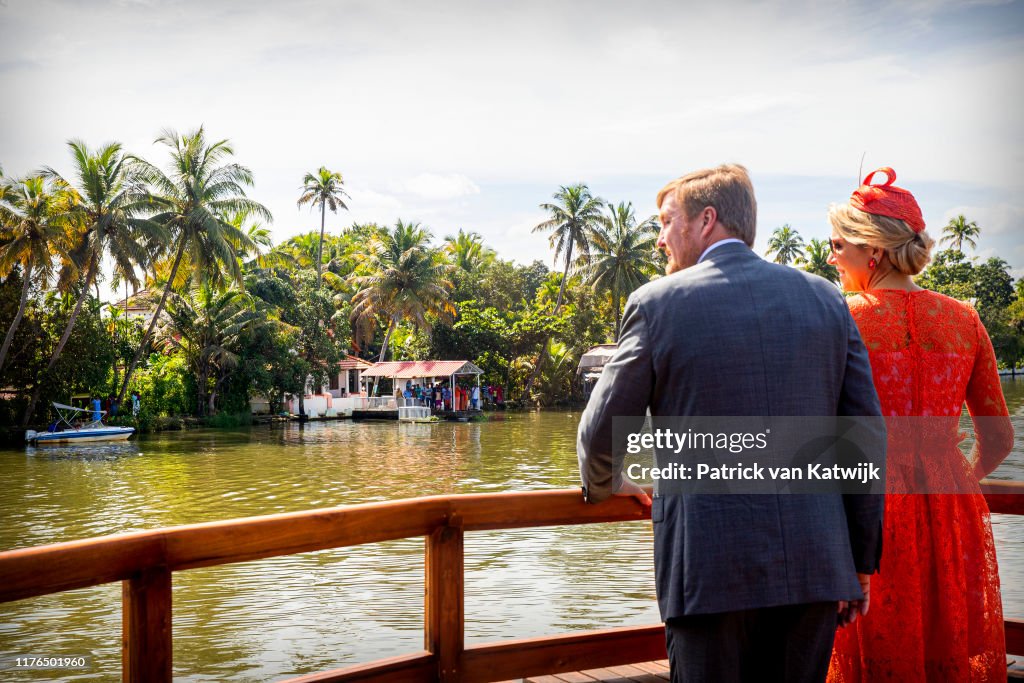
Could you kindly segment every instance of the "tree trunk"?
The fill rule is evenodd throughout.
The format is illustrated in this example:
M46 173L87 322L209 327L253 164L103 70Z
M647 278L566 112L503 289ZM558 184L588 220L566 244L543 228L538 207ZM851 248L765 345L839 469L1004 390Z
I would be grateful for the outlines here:
M206 414L206 405L208 378L208 371L204 368L199 374L197 380L197 414L202 417Z
M323 243L325 230L325 212L326 206L325 202L321 202L321 227L317 261L317 272L318 288L321 282L322 258Z
M390 341L390 339L396 326L397 320L397 316L393 316L389 322L389 326L386 332L378 362L384 362Z
M36 379L34 389L23 417L22 424L23 428L27 426L39 400L43 384L48 375L55 365L61 355L64 348L71 335L92 283L95 279L96 269L91 267L82 291L71 314L56 348L52 354L45 369Z
M118 402L122 403L128 387L131 377L139 362L142 354L152 335L170 292L183 256L185 245L184 239L182 239L171 270L170 275L163 294L147 330L143 337L130 365L126 370L124 382L118 396Z
M23 317L27 302L30 287L31 269L31 263L27 263L25 267L23 275L24 279L22 291L18 310L6 334L2 347L0 347L0 369L2 369L6 360L15 332L19 325Z
M531 389L536 379L540 374L545 356L545 351L552 336L548 335L543 344L533 371L530 376L524 388L521 398L524 402L529 399ZM574 243L570 238L566 255L565 266L563 277L552 316L556 316L561 306L568 278L568 272L570 267Z
M384 362L390 341L390 339L397 324L397 316L392 316L389 322L389 326L386 332L378 362ZM377 385L379 378L375 376L372 393L371 395L376 396L377 394Z
M617 345L621 329L620 298L615 288L613 288L613 295L615 307L615 327L614 340Z

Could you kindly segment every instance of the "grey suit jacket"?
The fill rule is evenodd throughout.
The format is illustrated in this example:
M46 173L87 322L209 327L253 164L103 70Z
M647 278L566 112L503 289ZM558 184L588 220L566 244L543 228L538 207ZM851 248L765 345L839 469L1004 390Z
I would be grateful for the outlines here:
M617 351L605 367L581 420L577 439L580 470L588 502L598 502L610 496L618 476L612 465L612 418L621 416L677 416L879 416L880 408L870 371L867 353L842 295L825 279L763 260L743 244L733 243L717 247L697 265L648 284L632 294L626 306ZM657 592L662 618L813 602L862 598L855 572L874 573L880 559L883 500L881 495L795 494L717 495L678 494L653 498ZM877 447L884 449L884 431Z

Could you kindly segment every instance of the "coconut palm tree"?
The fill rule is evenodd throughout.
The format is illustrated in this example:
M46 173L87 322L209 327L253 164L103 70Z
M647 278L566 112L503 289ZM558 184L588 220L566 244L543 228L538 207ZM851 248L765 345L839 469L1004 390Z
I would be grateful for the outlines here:
M555 261L564 254L564 267L562 285L554 311L556 315L560 307L570 270L574 266L584 266L589 263L590 245L590 236L602 220L601 210L604 206L604 200L592 196L586 184L578 184L569 186L563 186L552 196L558 203L544 203L539 207L549 212L550 217L533 228L533 232L550 232L549 243L555 250ZM578 249L577 261L573 261L573 250Z
M818 275L834 283L839 283L839 276L837 268L828 262L830 254L830 248L827 241L812 238L807 244L804 256L798 257L796 261L807 272Z
M467 232L460 228L457 235L449 235L445 237L444 249L451 259L454 265L469 273L473 273L494 260L495 252L491 249L484 246L481 236L475 232Z
M43 379L55 366L72 332L90 289L98 280L103 259L108 256L112 259L116 277L119 281L139 286L136 268L145 268L148 261L148 246L162 246L167 241L167 230L142 216L150 205L147 196L118 143L109 144L93 152L81 140L69 140L68 145L71 149L75 172L75 182L70 182L50 167L43 172L59 187L68 191L74 202L72 209L73 217L82 229L78 243L73 247L72 257L79 280L77 301L44 371L37 380L23 419L24 425L30 420L39 399Z
M793 261L804 256L803 250L804 244L802 237L787 223L773 231L768 243L767 256L775 252L775 262L786 266Z
M253 244L245 233L225 220L224 216L244 212L271 222L272 215L263 205L246 197L244 188L253 185L252 173L249 169L236 163L225 163L234 152L227 139L209 143L202 127L184 136L167 129L155 141L168 147L171 155L167 173L146 161L135 158L140 176L151 186L149 201L160 208L152 220L164 226L170 233L170 250L174 255L163 293L140 345L127 370L118 401L123 401L131 376L152 336L185 255L188 251L192 285L221 287L228 281L241 282L242 270L236 255L236 249L253 249Z
M651 216L638 225L631 202L625 202L614 207L609 206L610 211L595 228L590 236L592 254L590 265L584 267L587 283L597 292L606 291L610 293L615 311L615 341L617 342L621 321L621 300L648 281L657 273L658 267L654 257L659 227L656 217Z
M392 231L386 232L371 241L366 255L368 275L350 275L350 281L357 290L352 300L353 329L365 331L374 328L380 319L387 319L387 327L379 358L382 363L385 359L393 332L398 323L404 320L411 321L416 328L429 330L428 315L447 317L456 311L448 297L453 285L450 279L454 269L437 250L430 248L431 232L416 223L405 223L399 220Z
M564 268L562 282L552 315L557 315L563 301L565 288L569 278L570 269L574 266L585 266L589 264L590 248L590 236L601 220L601 211L605 203L600 197L593 197L587 185L581 183L562 187L551 196L557 203L544 203L539 207L549 212L550 217L533 228L533 232L550 232L549 243L555 251L555 263L564 254ZM542 368L547 342L545 344L524 387L523 398L527 397ZM579 252L575 262L572 255L575 249Z
M238 343L244 332L266 320L256 312L248 295L236 287L218 292L207 283L182 294L172 292L166 302L166 315L160 330L159 340L169 349L178 349L183 353L197 383L197 414L213 415L217 395L231 371L238 363Z
M980 236L980 228L975 221L968 221L965 216L961 214L950 220L943 229L943 235L941 240L944 244L948 242L956 251L963 251L962 247L965 242L970 245L972 249L977 248L976 238Z
M68 193L56 187L41 174L6 184L0 203L0 277L7 277L15 266L21 267L23 282L18 310L8 329L0 350L0 370L4 365L15 333L23 318L27 305L29 291L34 280L46 285L55 270L55 256L67 259L70 233L74 230L70 217L72 200Z
M348 196L343 189L343 176L339 173L330 171L322 165L317 173L307 173L304 179L303 192L296 204L300 207L308 203L311 207L319 205L321 209L321 224L319 246L316 264L318 280L321 274L322 266L322 256L325 226L325 214L328 207L335 214L339 207L348 210L342 198Z

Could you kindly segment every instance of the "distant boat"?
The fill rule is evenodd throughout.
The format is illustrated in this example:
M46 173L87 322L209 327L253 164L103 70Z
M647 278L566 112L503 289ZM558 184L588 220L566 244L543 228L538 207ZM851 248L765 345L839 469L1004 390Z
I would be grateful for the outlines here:
M38 445L92 442L110 442L127 440L135 430L131 427L106 426L102 422L102 417L107 411L84 409L54 402L53 405L57 412L59 419L53 423L47 431L39 432L32 430L26 430L26 441ZM76 422L77 418L83 422Z

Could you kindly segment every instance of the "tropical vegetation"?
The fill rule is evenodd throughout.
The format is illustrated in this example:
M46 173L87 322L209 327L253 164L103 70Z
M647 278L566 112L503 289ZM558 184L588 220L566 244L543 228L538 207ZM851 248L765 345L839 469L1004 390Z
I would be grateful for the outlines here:
M664 273L664 256L655 248L659 227L655 217L638 216L630 202L607 203L583 183L563 185L540 207L547 216L533 229L548 236L554 269L539 261L524 265L501 258L473 229L463 228L439 240L428 226L404 218L392 224L353 223L339 230L326 225L326 213L348 208L342 174L324 167L304 177L298 205L319 209L319 224L273 244L269 211L251 195L255 180L228 140L209 138L202 127L182 134L168 129L156 139L164 154L155 163L128 153L117 142L94 147L72 139L66 175L48 166L18 177L0 176L0 429L43 424L49 417L48 400L141 395L141 413L122 418L144 428L186 418L218 423L247 419L251 398L263 397L277 413L293 395L302 413L305 393L327 384L346 353L368 360L465 359L481 367L485 383L504 386L504 395L524 404L554 405L582 399L576 366L590 346L617 341L624 304L633 291ZM983 232L977 223L959 215L943 229L947 245L917 281L922 285L975 303L1003 364L1012 367L1024 360L1024 288L999 257L981 261L962 250L976 246ZM804 240L792 225L782 225L770 235L768 257L838 283L825 240ZM118 292L119 301L102 301L101 287Z

